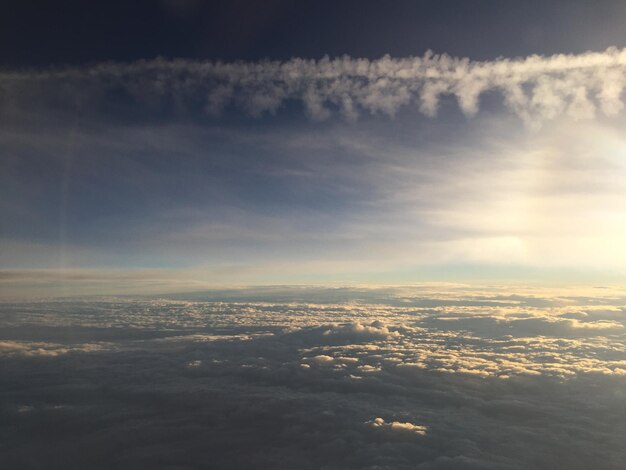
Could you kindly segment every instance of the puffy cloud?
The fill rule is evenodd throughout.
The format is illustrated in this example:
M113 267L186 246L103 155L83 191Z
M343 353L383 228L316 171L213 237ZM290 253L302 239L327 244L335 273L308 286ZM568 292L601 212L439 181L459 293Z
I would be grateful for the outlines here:
M43 356L53 357L59 355L77 352L92 352L107 349L111 346L99 343L94 343L65 345L56 343L42 342L18 341L0 341L0 357L7 356L28 356L26 357Z
M322 333L323 335L330 338L349 338L357 340L370 339L382 339L399 335L398 331L390 331L387 326L377 319L368 325L355 322L342 325L332 325Z
M334 362L334 358L330 356L326 355L317 355L309 359L311 360L311 361L316 363L322 365L330 364Z
M410 433L420 435L426 435L427 427L410 423L404 423L395 421L391 422L385 422L385 420L379 417L373 420L366 423L375 428L386 430L393 432L402 433Z
M624 462L626 353L623 311L626 295L621 289L557 290L493 288L482 289L459 285L426 285L413 287L368 289L274 288L220 291L209 293L159 299L100 298L91 300L1 304L0 331L0 433L3 437L3 462L10 467L86 468L96 462L111 468L194 468L207 464L227 468L575 468L620 469ZM59 350L65 351L55 355L30 354L38 349ZM533 327L502 327L532 319Z
M608 116L614 116L623 110L622 92L625 85L626 49L610 48L603 52L592 52L576 55L533 56L513 59L503 58L491 61L477 61L429 52L422 57L393 58L386 56L376 60L345 57L314 60L296 58L283 62L271 61L231 63L157 59L125 64L105 63L85 68L62 68L33 71L6 71L0 74L0 86L6 98L48 89L63 93L75 92L78 84L90 98L109 90L124 90L138 101L151 104L161 99L168 99L180 104L193 97L204 95L206 112L216 116L233 103L253 116L275 113L286 101L300 101L310 117L317 120L326 119L336 110L351 121L362 112L394 116L401 107L415 104L425 115L436 115L441 96L454 95L462 112L469 116L478 112L481 95L489 91L500 92L508 108L530 125L565 115L575 119L593 118L598 111ZM24 85L30 92L24 92Z

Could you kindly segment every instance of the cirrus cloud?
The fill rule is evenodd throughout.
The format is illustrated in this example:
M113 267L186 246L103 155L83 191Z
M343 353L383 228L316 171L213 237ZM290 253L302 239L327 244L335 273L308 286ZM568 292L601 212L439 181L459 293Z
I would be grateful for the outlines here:
M612 117L623 110L622 92L626 83L626 49L610 48L605 51L520 58L501 58L490 61L476 61L428 52L422 57L394 58L387 56L374 60L345 56L333 59L326 57L319 60L294 58L287 61L235 62L230 63L181 59L168 60L163 58L126 63L103 63L88 67L73 67L23 71L9 70L0 73L0 90L3 101L40 93L52 93L55 98L81 93L83 97L97 98L104 90L124 91L142 103L155 103L162 99L170 99L177 107L184 106L185 100L203 97L207 114L218 115L228 106L234 105L252 116L275 113L287 101L301 101L307 114L314 120L324 120L336 111L349 120L357 119L361 112L394 116L401 107L415 105L424 115L435 116L442 96L454 96L464 114L471 116L479 111L481 95L491 91L501 94L507 108L531 126L562 116L578 119L592 118L599 112Z

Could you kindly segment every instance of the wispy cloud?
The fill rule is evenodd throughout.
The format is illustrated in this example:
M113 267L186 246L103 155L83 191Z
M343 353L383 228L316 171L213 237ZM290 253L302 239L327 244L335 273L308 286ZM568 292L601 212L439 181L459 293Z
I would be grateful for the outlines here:
M78 88L89 94L96 94L103 89L122 89L139 100L150 101L166 98L180 104L190 97L204 96L206 112L218 116L227 106L234 105L252 116L275 113L287 100L300 101L311 118L322 121L336 111L352 121L362 113L377 113L393 116L403 106L416 105L425 115L435 116L441 97L448 95L455 97L463 113L470 116L478 112L480 96L487 92L499 92L509 110L531 125L565 115L577 119L593 118L598 111L608 116L617 115L623 108L622 92L626 82L626 49L610 48L603 52L589 52L577 55L532 56L525 58L502 58L491 61L475 61L427 52L423 57L394 58L387 56L374 60L345 57L332 59L310 60L296 58L283 62L274 61L225 63L175 59L143 60L128 64L106 63L86 67L23 71L5 71L0 74L0 86L5 100L20 95L19 90L29 86L32 91L53 91L63 94L76 93Z
M192 269L202 272L158 274L158 279L172 283L167 289L142 282L104 282L93 286L96 292L136 292L182 289L181 282L253 284L353 280L405 279L407 275L442 279L442 272L427 271L427 266L445 266L450 280L469 275L456 265L496 266L515 278L517 268L567 269L568 275L588 279L624 277L623 242L626 227L624 206L625 144L618 123L556 121L537 132L524 132L513 117L494 119L482 116L462 125L472 131L439 138L405 119L363 121L358 126L346 125L282 127L262 126L261 130L168 126L119 129L109 125L83 131L76 146L79 158L73 168L73 181L98 181L98 185L72 185L72 208L80 201L106 201L106 211L98 204L88 203L87 210L69 217L68 242L61 243L48 206L31 203L31 219L6 216L0 256L4 268L143 268ZM21 167L5 165L4 205L19 207L30 200L26 186L10 190L14 181L31 181L55 194L57 181L41 179L36 169L42 160L50 169L65 147L54 138L63 131L55 128L41 132L29 129L17 142L5 144L6 154L35 141L46 160L24 155ZM56 284L77 286L76 281L46 281ZM167 173L158 167L171 160ZM125 200L136 209L127 212ZM252 163L261 155L265 164ZM178 181L185 181L184 190L178 189ZM501 279L503 272L488 275Z

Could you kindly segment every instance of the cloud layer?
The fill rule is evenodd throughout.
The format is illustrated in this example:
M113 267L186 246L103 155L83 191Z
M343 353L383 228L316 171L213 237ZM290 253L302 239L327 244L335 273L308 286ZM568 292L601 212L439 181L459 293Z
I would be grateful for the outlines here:
M394 58L387 56L374 60L345 57L330 59L310 60L295 58L285 62L269 61L246 63L201 62L183 59L169 60L164 59L144 60L128 64L106 63L84 68L59 68L42 71L5 71L0 74L0 90L3 101L40 92L55 95L84 95L71 101L72 105L84 98L91 99L105 91L126 92L139 101L149 104L165 98L180 108L185 102L203 100L207 113L217 116L227 107L233 104L253 116L275 112L288 101L300 101L310 117L317 120L326 119L336 110L348 119L354 121L362 112L394 116L402 106L416 105L425 115L434 116L437 112L441 98L448 95L455 97L463 113L473 116L478 110L481 95L492 91L501 94L508 109L531 125L565 115L575 119L591 119L598 111L608 116L614 116L623 109L622 91L625 85L626 49L610 48L603 52L592 52L576 55L533 56L513 59L503 58L491 61L473 61L429 52L422 57Z
M1 304L0 331L0 457L10 468L233 468L426 469L621 468L624 462L626 354L625 292L617 289L560 290L473 288L460 285L427 285L414 287L366 289L281 288L212 292L166 299L117 299Z

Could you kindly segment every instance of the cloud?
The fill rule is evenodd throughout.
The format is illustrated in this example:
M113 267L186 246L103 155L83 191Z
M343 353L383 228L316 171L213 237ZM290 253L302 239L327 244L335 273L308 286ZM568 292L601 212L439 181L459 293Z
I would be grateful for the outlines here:
M399 335L398 331L390 331L387 326L380 321L376 320L369 324L362 324L357 322L353 322L342 325L331 325L328 329L324 329L323 334L326 338L332 339L360 341L378 339L383 339Z
M76 344L69 346L54 343L42 342L14 341L0 341L0 357L7 356L16 356L16 355L29 357L38 356L45 356L52 357L64 354L79 352L90 352L107 349L109 348L102 344L95 343L89 344Z
M235 289L161 298L106 298L0 304L0 378L0 426L2 462L10 468L87 468L95 464L109 468L196 468L208 465L220 468L347 468L354 469L471 468L557 468L618 470L624 462L624 388L626 377L626 337L622 328L581 328L604 321L625 324L622 312L626 299L623 289L549 289L497 287L484 288L442 284L391 288L275 288ZM494 324L536 319L535 328L503 335ZM550 329L550 323L576 319L578 336L570 337L571 330Z
M395 421L391 422L385 422L385 420L379 417L373 420L368 422L369 425L374 428L385 430L402 434L403 433L417 434L422 436L426 435L427 427L410 423L404 423Z
M385 119L366 120L355 126L337 122L327 125L288 124L277 118L271 125L211 123L160 125L81 124L72 171L67 217L59 217L65 207L58 197L63 175L67 125L62 119L43 130L35 125L16 131L10 122L0 133L5 155L0 173L6 227L0 253L5 268L108 267L141 266L190 268L196 273L163 272L162 281L175 284L174 288L133 284L135 292L183 289L174 277L186 277L199 282L249 284L349 280L399 282L419 275L421 279L514 278L580 278L594 282L620 279L624 269L626 227L623 202L626 189L625 143L618 119L574 123L564 119L544 126L540 132L528 133L515 117L488 114L472 120L434 120L405 116L392 122ZM130 283L112 288L102 283L89 293L131 292ZM28 208L29 215L19 215L9 207ZM43 161L50 172L39 173ZM67 235L66 244L59 238L60 231ZM464 269L469 264L481 269ZM494 265L500 272L488 271Z
M355 120L361 113L384 114L392 117L404 106L415 105L424 115L435 116L442 96L454 96L464 114L470 116L479 112L481 95L494 91L501 95L507 108L530 125L564 116L576 119L591 119L599 112L607 116L615 116L623 110L622 92L626 83L626 49L610 48L603 52L589 52L577 55L532 56L525 58L502 58L491 61L477 61L429 52L422 57L393 58L388 55L376 60L347 57L312 60L294 58L284 62L273 61L224 63L195 61L182 59L168 60L160 58L125 64L105 63L83 68L58 68L28 71L5 71L0 74L0 87L5 101L42 92L52 92L56 99L75 93L87 101L101 99L106 91L122 90L138 102L153 105L161 100L168 100L180 107L187 101L196 102L199 96L204 98L206 113L217 116L228 106L234 105L253 116L276 113L287 101L299 101L312 119L323 121L336 111L349 120Z

